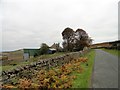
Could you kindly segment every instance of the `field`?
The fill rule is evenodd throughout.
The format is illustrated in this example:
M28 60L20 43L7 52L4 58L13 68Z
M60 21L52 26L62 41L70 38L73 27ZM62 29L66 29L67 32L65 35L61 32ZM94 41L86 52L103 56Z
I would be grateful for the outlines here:
M33 62L36 62L37 60L51 58L55 57L65 54L64 52L60 52L58 53L50 54L38 56L39 57L31 58L31 59L24 61L26 60L14 60L8 61L6 65L2 65L2 67L1 65L2 71L10 70L16 68L20 66L23 66L29 64ZM8 62L9 62L9 63L8 64Z
M101 49L107 52L120 57L120 50L110 49Z
M85 55L75 60L73 60L70 62L62 66L59 66L55 68L51 68L50 70L42 70L38 71L30 78L22 78L16 81L18 82L17 85L4 85L3 87L7 88L11 87L12 88L89 88L91 84L91 78L93 66L94 61L94 57L95 53L93 49L92 51L91 51Z

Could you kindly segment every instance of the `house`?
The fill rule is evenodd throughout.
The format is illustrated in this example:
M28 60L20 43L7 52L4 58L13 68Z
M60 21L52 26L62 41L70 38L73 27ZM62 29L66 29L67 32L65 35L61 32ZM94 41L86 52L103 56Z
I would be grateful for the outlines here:
M55 43L49 48L56 49L56 51L62 51L62 47L60 47L59 43Z

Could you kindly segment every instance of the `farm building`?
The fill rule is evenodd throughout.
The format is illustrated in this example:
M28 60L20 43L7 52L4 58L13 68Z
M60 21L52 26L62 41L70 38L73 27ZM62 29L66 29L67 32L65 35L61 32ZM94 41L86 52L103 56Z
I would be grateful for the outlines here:
M7 54L8 60L26 60L33 57L37 56L39 53L39 49L19 49L21 50L12 51Z
M50 54L54 54L57 50L53 48L49 48L48 52L46 53Z
M24 51L24 59L27 59L35 57L39 55L39 53L40 49L23 49Z
M5 57L1 59L4 60L27 60L34 57L38 56L40 53L40 49L19 49L21 50L17 50L9 52L5 52L1 53L4 55L1 55ZM49 46L48 54L52 54L58 51L61 51L62 48L58 45L60 44L56 44L54 43L50 48Z

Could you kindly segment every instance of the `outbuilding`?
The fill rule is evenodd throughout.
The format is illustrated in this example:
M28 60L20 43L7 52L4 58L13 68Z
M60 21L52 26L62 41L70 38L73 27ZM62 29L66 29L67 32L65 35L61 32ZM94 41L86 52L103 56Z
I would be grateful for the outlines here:
M27 60L34 57L38 56L39 54L40 49L22 49L18 50L12 51L7 54L8 58L8 60Z

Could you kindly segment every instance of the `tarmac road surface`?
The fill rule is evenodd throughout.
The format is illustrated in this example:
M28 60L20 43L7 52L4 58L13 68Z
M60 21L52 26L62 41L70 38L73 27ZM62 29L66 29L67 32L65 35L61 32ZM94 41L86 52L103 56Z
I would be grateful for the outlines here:
M94 67L92 81L92 88L118 88L118 57L108 53L102 50L98 49L96 49L96 54L95 58Z

